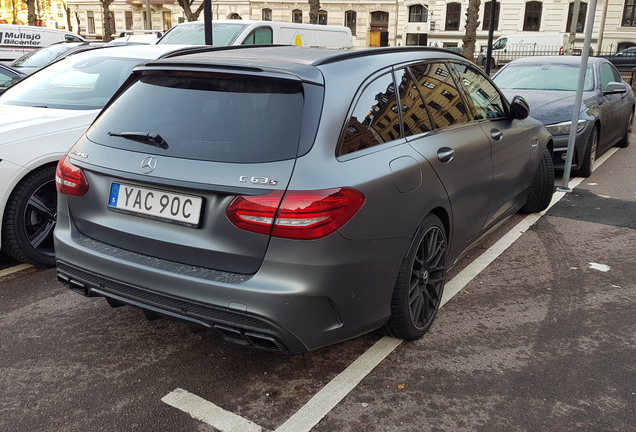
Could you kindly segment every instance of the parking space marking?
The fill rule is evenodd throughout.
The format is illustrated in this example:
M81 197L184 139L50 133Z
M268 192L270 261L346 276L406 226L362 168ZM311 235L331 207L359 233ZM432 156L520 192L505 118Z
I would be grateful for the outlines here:
M282 425L275 432L308 432L360 383L380 362L401 344L402 340L386 336L377 342L324 387Z
M202 421L224 432L260 432L265 430L261 427L240 416L225 410L208 401L185 390L178 388L173 391L161 399L165 403L183 411L189 414L194 418Z
M6 269L0 270L0 277L8 276L9 275L30 268L34 267L33 266L29 264L21 264Z
M377 342L318 392L302 407L274 432L308 432L316 425L370 373L383 360L401 344L402 340L386 336ZM267 431L260 426L182 389L177 389L162 398L162 401L189 414L194 417L224 432L244 431L249 432ZM547 209L543 212L536 214L529 214L491 247L455 276L445 286L440 308L464 288L467 284L510 246L567 193L556 191ZM613 148L595 162L595 170L618 150ZM568 182L569 189L573 189L586 179L576 176Z

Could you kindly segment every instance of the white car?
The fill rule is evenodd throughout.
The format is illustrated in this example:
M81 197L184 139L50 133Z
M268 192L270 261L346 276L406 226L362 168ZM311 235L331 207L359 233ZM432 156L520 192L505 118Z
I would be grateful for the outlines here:
M58 161L84 133L111 97L130 74L135 65L157 58L180 47L172 45L137 45L104 47L81 53L62 60L31 75L13 86L0 95L0 182L3 186L0 190L1 251L13 259L38 266L54 266L54 251L52 234L57 215L57 197L55 185L55 170Z

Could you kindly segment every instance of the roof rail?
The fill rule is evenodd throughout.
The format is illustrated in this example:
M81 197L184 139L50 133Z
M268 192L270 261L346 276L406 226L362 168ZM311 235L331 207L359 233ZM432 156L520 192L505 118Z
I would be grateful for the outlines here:
M110 35L112 36L119 37L123 37L131 35L144 34L156 34L158 38L159 37L163 36L163 31L157 30L145 30L138 29L134 30L116 30L114 34Z
M353 49L339 50L334 50L334 54L317 61L316 65L332 63L343 59L368 56L383 53L389 53L399 51L412 51L435 52L442 54L453 54L465 58L462 54L439 47L434 47L414 45L407 46L387 47L367 47L361 48L353 47Z
M274 47L279 46L288 47L292 45L280 44L265 44L263 45L234 45L224 46L202 45L195 45L197 46L179 48L169 52L159 57L161 59L171 58L187 54L195 54L208 52L243 49L256 48Z

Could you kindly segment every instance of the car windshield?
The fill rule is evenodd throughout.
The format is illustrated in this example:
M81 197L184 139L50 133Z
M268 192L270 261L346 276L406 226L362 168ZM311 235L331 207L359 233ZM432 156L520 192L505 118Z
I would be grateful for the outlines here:
M71 48L60 44L59 46L49 47L36 51L30 55L26 55L12 63L13 66L30 67L42 67L47 65L57 58L69 51Z
M135 82L113 102L87 134L88 139L107 146L180 158L222 162L242 162L247 163L279 161L295 157L298 151L303 115L304 99L302 85L297 82L284 82L263 80L199 78L186 74L182 76L145 75ZM146 135L146 139L140 139L140 135Z
M170 30L157 44L177 44L200 45L205 45L204 24L201 23L177 26ZM212 23L212 44L218 46L228 46L232 44L247 25L248 24L235 23Z
M536 90L576 91L580 69L579 65L572 65L552 63L536 63L531 64L510 64L497 73L493 79L500 89ZM592 70L588 66L584 84L584 91L589 91L593 90Z
M136 58L115 58L100 56L81 56L77 54L39 71L8 89L0 98L0 104L41 107L62 109L85 110L101 109L130 74L134 66L144 60Z

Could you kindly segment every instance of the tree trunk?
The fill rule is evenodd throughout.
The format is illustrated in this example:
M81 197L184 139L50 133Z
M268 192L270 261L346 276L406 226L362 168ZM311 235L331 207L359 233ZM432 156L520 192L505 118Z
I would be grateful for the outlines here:
M64 7L66 15L66 19L67 23L68 31L73 31L73 29L71 17L71 9L65 4L64 3ZM76 33L79 33L79 29L78 27L78 32Z
M193 12L191 8L195 0L177 0L179 5L181 6L184 12L187 21L196 21L203 10L204 6L204 2L202 2L197 9Z
M74 11L73 12L76 19L77 25L77 34L81 34L81 30L80 19L79 12L76 10Z
M37 21L36 8L36 3L35 5L36 0L27 0L26 3L27 3L28 17L28 25L36 25Z
M18 14L20 6L20 0L12 0L12 24L18 24Z
M480 24L478 17L481 0L470 0L466 14L465 35L463 39L463 54L472 61L475 62L474 52L475 54L476 33L477 29Z
M102 4L102 16L103 20L102 27L102 39L104 42L108 42L112 40L112 35L115 31L114 19L109 9L110 4L115 0L99 0Z
M318 24L318 20L320 7L320 0L308 0L310 8L309 13L310 23L313 24Z

